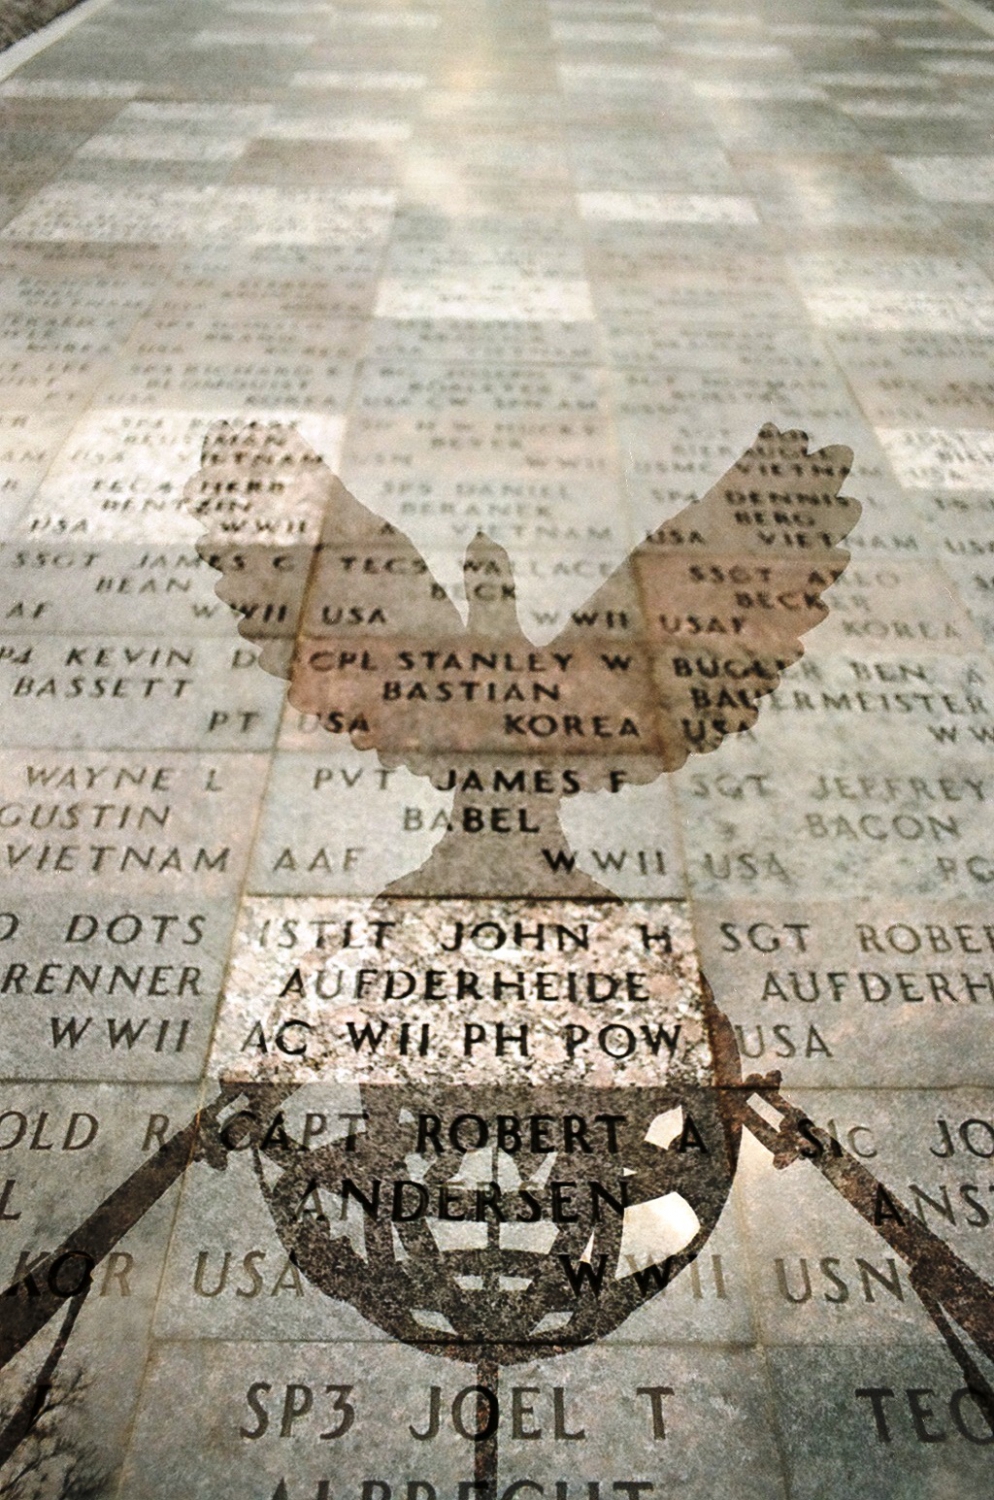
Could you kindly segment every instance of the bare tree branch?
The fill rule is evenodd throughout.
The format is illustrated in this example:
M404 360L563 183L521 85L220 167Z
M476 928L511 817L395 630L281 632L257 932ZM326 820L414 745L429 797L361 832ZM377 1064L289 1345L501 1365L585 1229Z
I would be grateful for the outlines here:
M73 1415L83 1405L89 1384L82 1371L78 1369L45 1388L39 1388L40 1411L17 1450L0 1470L0 1500L99 1500L106 1493L108 1476L95 1449L80 1440L69 1430ZM0 1405L0 1428L9 1420L14 1407Z

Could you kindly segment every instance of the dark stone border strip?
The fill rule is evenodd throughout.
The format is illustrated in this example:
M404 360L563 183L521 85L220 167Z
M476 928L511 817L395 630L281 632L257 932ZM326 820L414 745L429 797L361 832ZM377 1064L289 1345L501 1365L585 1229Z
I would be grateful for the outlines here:
M0 53L16 42L33 33L74 7L80 0L5 0L0 9Z

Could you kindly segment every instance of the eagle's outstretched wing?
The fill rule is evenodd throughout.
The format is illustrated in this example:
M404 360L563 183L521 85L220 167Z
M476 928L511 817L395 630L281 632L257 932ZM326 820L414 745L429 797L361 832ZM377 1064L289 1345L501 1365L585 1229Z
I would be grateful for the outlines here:
M288 701L301 712L317 716L328 731L348 737L358 749L377 749L386 764L402 763L430 775L437 751L480 748L479 709L487 700L460 681L486 669L471 649L483 639L489 660L498 636L506 654L527 643L517 630L510 567L503 552L480 540L469 549L468 576L479 576L482 598L471 611L469 628L411 540L356 500L292 426L274 423L238 426L216 423L204 441L200 470L185 487L186 507L206 528L196 547L201 557L222 574L215 592L238 616L239 634L261 648L262 668L289 681Z
M239 630L247 639L263 643L265 670L290 678L296 637L356 639L415 630L429 634L456 634L464 629L458 612L408 537L356 500L292 425L252 423L236 428L223 421L212 427L204 440L200 469L184 490L187 508L206 528L196 548L203 559L223 573L215 592L240 615Z
M809 452L807 435L798 431L781 432L771 424L763 427L753 445L706 494L648 536L577 612L548 649L569 653L591 664L590 712L601 697L614 697L619 671L648 699L630 779L644 781L681 766L690 754L714 751L725 737L755 724L762 697L776 689L783 671L803 655L802 635L826 617L821 594L845 570L850 554L838 545L859 519L860 504L839 492L852 464L852 451L840 445Z

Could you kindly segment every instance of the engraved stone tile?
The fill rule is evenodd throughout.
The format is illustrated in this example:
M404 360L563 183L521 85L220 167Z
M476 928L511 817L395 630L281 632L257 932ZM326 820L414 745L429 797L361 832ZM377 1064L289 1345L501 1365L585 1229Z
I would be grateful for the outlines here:
M948 1484L967 1500L982 1496L987 1482L985 1447L990 1444L992 1428L982 1399L971 1397L959 1365L935 1340L896 1347L885 1355L861 1345L842 1344L830 1350L771 1351L770 1358L794 1493L805 1500L825 1492L824 1483L844 1488L856 1482L872 1500L893 1495L894 1471L900 1471L902 1492L916 1500L935 1492L936 1486ZM818 1479L810 1464L812 1430L824 1432L829 1423L834 1440L817 1454Z
M773 100L760 105L748 100L737 101L735 110L715 118L715 131L727 151L780 151L787 155L803 152L842 153L866 150L865 140L847 119L829 106L814 102ZM830 82L825 76L810 75L817 86Z
M929 334L917 329L896 335L853 329L830 334L830 342L873 425L886 428L927 425L934 420L944 428L977 427L993 422L994 405L988 379L993 348L990 340L980 337Z
M994 76L994 63L987 59L972 56L958 57L947 56L936 58L923 58L922 66L935 74L970 79L988 79Z
M375 310L377 317L394 319L447 318L465 320L578 322L593 319L587 283L582 280L538 279L509 269L502 272L495 269L485 276L479 273L464 277L438 277L427 283L388 278L381 283Z
M104 241L136 243L183 239L198 221L214 190L209 188L174 188L162 192L147 188L118 189L116 193L104 187L77 183L64 185L55 184L39 193L28 208L4 229L4 236L9 239Z
M733 196L681 194L586 192L578 195L582 217L590 220L629 221L655 223L683 222L694 223L756 223L756 211L749 200Z
M334 193L312 189L244 186L223 188L209 206L203 222L197 229L209 238L228 240L232 238L255 245L282 244L320 245L327 238L359 241L383 235L388 229L394 201L392 193L384 188L346 188Z
M603 793L580 804L570 803L563 809L562 824L570 847L576 851L578 869L622 896L680 897L685 891L681 831L666 784L653 786L623 785L617 794ZM637 782L637 765L630 774L630 781ZM615 768L625 777L626 769L623 763Z
M34 78L11 77L0 83L0 97L19 99L118 99L129 100L141 93L144 86L140 81L90 79L66 77Z
M18 1078L132 1081L196 1081L201 1075L213 1028L231 930L230 902L215 895L205 900L202 892L168 892L160 879L138 892L113 888L132 867L119 850L100 858L111 879L86 886L75 876L76 900L66 887L48 889L4 916L3 996L8 1070Z
M43 635L54 632L132 635L138 622L157 632L229 636L232 625L231 611L214 594L215 576L191 546L150 546L139 543L91 543L62 537L55 546L42 525L37 535L0 546L0 575L3 579L4 598L10 601L3 618L10 634Z
M667 425L676 421L689 422L691 412L717 407L743 426L743 431L761 424L753 413L774 408L787 425L802 408L823 424L841 424L855 416L850 398L834 369L826 362L806 362L805 376L786 382L761 369L735 378L720 369L670 371L666 369L620 373L616 381L618 419L629 442L651 443L654 427L648 419L661 419ZM705 439L717 440L717 432L707 431Z
M90 138L76 155L80 161L88 161L92 158L103 160L153 161L230 162L239 156L243 148L241 142L191 138L185 135L177 138L175 133L146 131L114 133L110 132Z
M3 726L3 741L10 747L80 746L83 740L93 749L167 748L188 749L214 744L218 749L262 750L272 744L281 708L280 689L254 668L255 652L220 639L175 638L169 643L155 638L85 637L85 641L52 635L30 641L20 636L0 664L0 689L13 705ZM84 716L68 718L66 704L76 704Z
M988 203L994 200L994 163L989 158L973 157L936 156L932 157L899 157L893 159L892 165L914 190L926 198L938 202L979 202Z
M754 847L715 862L715 897L698 905L701 961L718 1003L733 1024L745 1071L781 1070L786 1094L797 1088L855 1089L986 1087L989 1070L987 1010L992 1000L992 934L985 903L990 866L987 854L977 849L955 865L972 884L965 897L944 899L945 880L915 899L888 899L872 893L858 901L792 900L789 880L781 878L777 894L769 851Z
M387 118L377 119L344 115L330 118L323 112L307 115L278 115L270 120L259 133L263 140L347 141L366 141L385 144L399 143L409 139L413 128L409 121Z
M566 93L591 90L615 95L621 93L630 96L644 90L645 94L658 100L660 85L665 91L666 85L678 85L683 79L683 69L661 63L594 61L580 63L563 61L558 64L557 72L563 88Z
M370 358L416 361L419 365L457 358L463 362L517 362L525 360L545 365L566 364L591 364L600 362L599 330L591 323L524 321L473 321L431 318L395 320L379 317L372 323L368 348Z
M878 90L928 90L938 87L937 81L919 72L913 71L875 71L851 69L809 75L812 82L828 88L850 89L871 91Z
M105 1486L114 1481L124 1458L148 1349L148 1335L175 1204L174 1195L152 1201L146 1216L124 1217L112 1228L106 1257L82 1248L73 1233L98 1201L117 1187L121 1173L140 1169L157 1148L159 1131L172 1119L185 1124L197 1107L197 1089L163 1085L7 1083L0 1129L0 1152L10 1178L4 1208L3 1277L9 1299L2 1385L5 1412L21 1401L45 1394L48 1409L20 1449L18 1463L32 1465L38 1481L53 1493L66 1481L80 1493L85 1485ZM75 1307L78 1316L64 1361L46 1370L39 1367L38 1342L48 1355L54 1336ZM36 1328L44 1331L11 1359L11 1346ZM72 1295L89 1283L90 1289L81 1308ZM36 1383L47 1376L51 1389L40 1393Z
M879 232L886 229L929 232L928 249L934 249L939 228L935 215L883 166L870 160L855 170L853 157L832 157L813 153L772 159L758 154L742 162L747 179L765 220L784 229L832 225L854 231L864 225Z
M571 474L532 478L481 468L461 478L443 473L429 479L412 479L387 467L349 463L342 466L354 491L394 525L416 536L438 580L458 599L462 590L462 564L466 549L480 529L512 553L520 614L529 635L537 641L586 598L583 581L606 577L634 535L620 498L621 484L609 475L575 477ZM576 542L588 545L588 556L566 558L563 548ZM550 586L570 589L562 599L550 597ZM619 495L616 510L605 510L605 497Z
M646 340L666 333L668 323L677 321L719 325L727 331L727 325L753 325L758 340L770 337L770 325L796 323L803 316L799 299L791 287L764 277L762 264L750 275L752 257L744 249L742 290L736 288L732 274L727 285L720 268L717 290L709 290L704 278L691 273L679 277L673 292L669 290L665 276L601 279L594 283L593 294L610 340L630 332Z
M500 495L498 473L513 487L513 480L569 485L575 502L592 483L610 487L618 467L607 380L598 372L585 367L492 364L434 364L422 369L368 362L361 371L353 399L343 455L343 478L365 496L376 481L390 481L396 495L416 468L430 473L432 489L450 499L473 496L473 479L479 496ZM584 505L573 521L596 523L602 513L596 489L590 489L591 507Z
M617 42L632 45L643 43L652 44L659 40L655 26L632 19L615 23L597 20L553 21L551 28L552 41L562 43L584 43Z
M214 1072L244 1072L269 1056L268 1034L287 1040L283 1058L271 1057L277 1075L296 1079L390 1083L413 1077L439 1082L511 1084L563 1076L576 1086L654 1082L667 1072L672 1080L700 1081L711 1067L696 988L696 969L686 919L678 903L581 906L459 901L429 903L402 897L400 906L311 898L255 898L243 908L212 1057ZM546 973L545 945L583 960L565 973ZM365 1051L362 1028L374 1017L390 1051ZM621 974L590 968L588 954L602 962L639 964ZM425 959L439 958L439 948L455 952L455 959L436 971L421 967ZM542 991L546 1008L536 1016L523 1002ZM532 1016L518 1042L511 1041L510 1023ZM463 969L459 951L465 943L474 954L474 969ZM389 952L370 966L384 943L406 967L393 968ZM287 949L284 923L294 912L298 918ZM474 995L473 1023L465 1022L465 996ZM403 990L424 1010L389 998ZM672 1052L658 1026L669 1027ZM588 1025L590 1005L596 1010L596 1026ZM455 1000L462 972L463 1002ZM520 1000L517 1015L509 991ZM513 956L514 970L502 967Z
M338 748L319 725L309 754L278 754L273 766L248 888L258 894L377 894L384 886L422 864L447 826L450 799L415 778L402 767L381 767L373 757ZM376 810L376 823L370 823L370 806Z
M340 1343L362 1338L374 1347L397 1312L388 1311L389 1282L379 1308L366 1303L366 1320L336 1294L335 1284L317 1262L297 1271L278 1235L269 1187L279 1190L280 1166L265 1161L262 1193L240 1132L249 1116L235 1112L222 1132L233 1153L220 1181L204 1169L188 1172L157 1315L156 1332L163 1337L224 1339L244 1331L247 1316L254 1337L322 1338ZM336 1151L345 1170L361 1176L364 1151L376 1149L367 1120L381 1117L377 1091L360 1096L355 1089L309 1083L289 1094L274 1125L300 1154L299 1167L322 1174L315 1206L328 1204L330 1237L346 1255L379 1232L375 1222L393 1207L373 1185L363 1228L354 1194L328 1172ZM610 1336L622 1344L679 1344L696 1338L750 1340L751 1328L744 1266L732 1210L727 1211L714 1234L706 1263L673 1273L672 1280L645 1278L655 1293ZM511 1200L521 1180L533 1182L535 1198L545 1190L550 1172L574 1167L578 1138L600 1137L637 1160L637 1143L620 1137L628 1118L622 1113L610 1120L555 1117L504 1116L498 1158L487 1148L462 1149L464 1119L438 1153L439 1171L450 1180L450 1200L496 1169ZM518 1252L518 1270L535 1272L558 1236L553 1223L531 1228L508 1219L499 1235ZM402 1094L389 1110L400 1113L400 1128L415 1124L411 1145L424 1135L430 1161L443 1117L427 1112L416 1121ZM646 1271L644 1225L640 1252L632 1232L613 1271L616 1284ZM457 1232L431 1214L429 1222L442 1257L473 1249L466 1230L460 1247ZM538 1319L555 1353L570 1319L568 1306ZM426 1180L415 1151L407 1157L407 1192L400 1195L397 1225L413 1222L403 1211L413 1182ZM433 1326L430 1306L419 1309L423 1343L430 1347L443 1324L437 1312ZM543 1105L545 1095L498 1094L503 1108ZM658 1125L652 1150L660 1153L665 1132L680 1126L680 1111ZM480 1291L479 1280L468 1267L458 1284L463 1295ZM427 1281L418 1293L425 1299L445 1297L444 1287ZM567 1281L557 1263L549 1295L555 1300L554 1280ZM446 1096L426 1102L447 1109ZM491 1101L477 1092L476 1102L486 1109ZM242 1211L231 1211L234 1200L245 1199ZM394 1244L412 1231L399 1228ZM296 1175L284 1156L282 1167Z
M278 755L273 766L248 888L255 894L374 894L421 865L455 818L465 828L479 828L479 856L501 863L504 837L527 833L533 849L532 878L536 889L557 890L556 863L563 861L548 813L564 789L569 800L559 810L568 849L565 860L610 889L625 895L682 896L681 851L666 790L638 788L638 767L617 756L611 766L618 793L574 800L580 774L568 767L562 771L536 767L532 759L452 758L434 771L430 781L414 778L402 768L379 767L370 757L339 751L320 729L309 736L311 754ZM378 824L369 827L369 802L378 810Z
M202 443L218 417L218 409L161 409L155 394L157 383L153 383L147 407L94 409L73 429L35 496L29 513L22 519L22 535L44 534L50 531L114 541L145 541L153 545L196 540L199 527L184 505L183 488L196 468ZM268 409L252 411L253 419L289 417L335 463L344 424L340 416ZM192 369L188 364L182 369L191 387L201 392L227 373L234 388L241 394L254 377L251 367L205 361ZM169 385L169 365L164 365L163 378ZM231 416L232 404L220 408Z
M624 422L622 429L626 460L626 484L640 532L659 520L661 504L671 516L678 503L684 505L708 489L742 452L746 434L756 431L755 413L759 403L752 407L740 408L741 418L733 411L727 425L714 422L703 428L690 417L689 407L678 406L662 431L648 421L634 419ZM836 411L828 420L828 430L851 443L861 437L864 424L855 412L849 417ZM775 392L778 415L787 425L792 419L789 395L781 390ZM869 445L863 441L859 447L865 452ZM658 405L665 406L665 393Z
M108 349L96 357L84 354L67 358L57 350L40 348L19 351L15 345L0 362L0 388L9 403L8 410L21 411L29 404L32 411L44 412L58 418L68 411L78 410L85 404L98 380L106 373L110 366L112 350Z
M416 92L424 88L427 81L424 75L418 73L386 70L379 72L321 70L303 70L296 73L291 80L292 86L301 89L315 89L331 91L345 90L349 91L395 93Z
M958 101L898 99L882 97L864 99L840 99L837 107L855 118L867 120L916 120L927 121L947 119L971 120L975 118L974 112L968 104Z
M4 752L0 760L0 793L5 837L2 880L10 892L41 895L84 888L93 876L104 890L180 892L195 889L212 898L236 891L243 879L254 816L261 795L264 766L261 756L222 754L209 758L182 754L141 759L113 755L98 759L74 756L71 751L40 756L22 752Z
M928 655L977 651L982 645L959 600L932 563L890 559L886 565L874 565L868 556L862 564L857 560L832 594L832 614L817 638L818 649L827 653L865 648L871 641L877 653L903 655L912 642L916 653ZM927 611L921 607L926 598L930 603Z
M930 493L926 496L922 511L924 523L935 539L937 554L944 564L953 560L983 559L990 551L992 539L989 534L988 515L991 509L991 498L982 491L973 494L965 491L953 494Z
M704 286L685 285L677 278L672 293L672 321L639 321L635 304L623 313L608 308L604 318L604 335L613 363L626 367L652 366L661 371L671 364L682 370L718 370L733 377L759 371L780 382L788 372L817 371L824 361L812 330L788 326L748 327L749 296L742 300L743 318L738 320L739 304L728 298L728 305L736 315L734 327L719 318L709 319L717 300Z
M185 1175L173 1238L170 1243L155 1320L157 1339L187 1341L190 1348L216 1346L220 1340L273 1340L271 1355L283 1358L290 1340L313 1345L318 1338L335 1344L335 1359L352 1340L364 1345L362 1364L385 1340L384 1333L344 1300L331 1297L293 1265L256 1178L257 1164L250 1150L232 1149L222 1173L199 1163ZM361 1120L362 1105L357 1087L307 1083L288 1097L281 1111L285 1130L304 1152L343 1143ZM347 1203L335 1227L345 1243L361 1242L361 1222ZM237 1142L237 1120L227 1137ZM399 1347L391 1342L387 1350L394 1355Z
M421 1432L437 1362L429 1356L396 1346L383 1350L364 1342L347 1344L180 1341L158 1344L146 1383L147 1405L139 1410L132 1449L123 1482L139 1493L164 1499L182 1487L192 1496L203 1479L203 1457L209 1457L211 1492L219 1500L235 1500L252 1485L268 1497L283 1485L286 1493L311 1494L334 1483L351 1495L371 1485L370 1494L403 1493L407 1483L429 1484L439 1493L456 1493L459 1482L473 1483L474 1447L451 1426L427 1447L409 1434L412 1425ZM310 1422L283 1421L281 1404L289 1389L291 1409L309 1393L319 1396ZM159 1414L164 1400L171 1406L182 1445L165 1436ZM449 1402L473 1378L471 1365L447 1393ZM475 1414L467 1397L465 1431ZM290 1443L277 1436L285 1425ZM259 1432L258 1441L242 1435ZM370 1450L371 1431L378 1435Z
M895 257L875 263L872 257L807 255L791 262L814 321L826 327L838 323L886 331L904 328L939 332L988 333L994 310L994 288L981 270L970 262L943 257Z
M860 1341L886 1358L894 1346L926 1339L929 1320L910 1283L916 1266L845 1201L837 1183L818 1166L827 1157L849 1153L876 1178L886 1194L879 1201L951 1247L967 1266L989 1277L992 1268L982 1229L987 1214L987 1189L974 1181L990 1143L991 1094L952 1089L944 1092L829 1089L813 1093L802 1089L791 1092L791 1100L812 1123L805 1157L792 1164L789 1175L774 1171L769 1151L749 1140L740 1165L748 1240L757 1271L758 1310L765 1338L773 1345L834 1347Z
M570 140L574 176L581 191L626 190L640 192L731 195L733 184L727 158L708 135L699 143L683 135L660 138L648 133L603 133L596 138L573 131Z
M980 537L968 535L943 536L940 543L942 569L963 602L966 612L989 647L994 629L994 617L990 605L991 572L988 566L991 544L991 538L985 530Z
M83 183L48 188L4 230L5 238L35 240L89 240L128 243L188 241L203 235L213 239L237 239L250 244L319 244L322 235L331 231L360 239L383 233L387 225L392 201L388 192L378 189L342 191L336 201L314 191L255 188L148 188L116 189Z
M947 294L968 293L973 297L990 293L992 283L980 268L965 258L942 255L904 255L892 257L875 257L871 255L843 255L822 253L793 258L792 267L804 287L847 287L869 292L886 286L895 291L940 291Z
M879 743L863 762L857 761L850 777L834 768L793 773L768 750L761 760L745 748L726 758L728 780L717 784L704 774L677 777L676 798L687 814L695 812L694 834L685 840L690 886L715 897L723 886L743 890L748 884L771 895L799 892L816 899L822 879L830 878L834 891L864 897L880 887L901 894L970 896L977 888L970 864L976 851L984 849L986 806L981 756L968 750L947 762L949 774L939 784L916 778L914 786L895 772L893 759ZM789 847L774 859L757 851L770 849L764 834L765 820L790 833ZM817 752L813 740L806 761L814 766ZM824 735L822 763L828 765Z
M46 417L31 411L8 411L0 419L0 496L4 511L11 521L15 520L36 489L64 439L69 423L66 418Z
M161 297L136 325L122 355L133 362L101 393L110 406L119 386L122 406L129 406L128 392L144 380L145 395L161 402L164 389L172 393L174 405L184 390L212 390L206 372L217 369L216 389L223 394L226 384L240 382L244 388L275 392L292 385L301 404L345 410L364 331L359 319L369 314L374 282L361 262L324 279L306 277L306 259L300 266L302 287L295 289L278 261L268 267L255 260L230 269L228 279L213 275L211 266L202 264L198 290L209 293L219 306L215 316L208 317L196 295Z
M675 1467L689 1496L709 1495L717 1445L733 1444L738 1457L735 1484L745 1496L782 1495L766 1393L746 1355L731 1349L703 1347L692 1364L678 1347L630 1346L625 1350L604 1351L602 1364L590 1352L574 1358L564 1376L564 1407L574 1431L579 1430L576 1414L583 1415L586 1440L575 1447L583 1452L584 1473L599 1475L602 1492L620 1481L613 1479L613 1442L607 1433L613 1425L625 1432L626 1475L662 1487ZM549 1490L573 1465L548 1442L544 1441L511 1440L501 1454L501 1478L511 1481L524 1469ZM520 1372L531 1384L543 1378L545 1370L533 1364ZM548 1408L548 1397L535 1396L537 1425ZM654 1395L658 1405L659 1427L652 1427ZM595 1422L594 1407L602 1408L602 1421Z
M954 491L982 488L989 481L994 463L994 432L985 428L951 429L880 428L877 434L901 483L910 488L935 488Z

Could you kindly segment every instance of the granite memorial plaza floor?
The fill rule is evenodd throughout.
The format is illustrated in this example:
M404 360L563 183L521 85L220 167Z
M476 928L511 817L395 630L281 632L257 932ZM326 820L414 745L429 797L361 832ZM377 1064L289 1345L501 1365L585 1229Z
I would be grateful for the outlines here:
M994 12L979 3L693 0L94 0L0 55L0 1053L0 1496L193 1500L982 1500L994 1490Z

